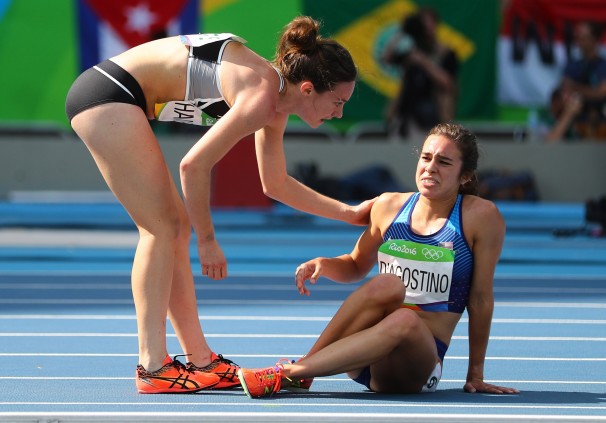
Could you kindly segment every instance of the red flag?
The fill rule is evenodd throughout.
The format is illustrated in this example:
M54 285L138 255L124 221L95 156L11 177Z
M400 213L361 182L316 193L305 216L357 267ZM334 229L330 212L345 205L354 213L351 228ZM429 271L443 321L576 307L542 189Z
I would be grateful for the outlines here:
M85 70L101 61L132 47L161 37L174 35L198 33L199 0L77 0L78 10L81 70Z
M151 0L122 0L118 1L98 0L85 0L100 18L107 22L129 47L135 46L153 39L156 34L165 32L168 24L180 14L185 6L186 0L157 1Z

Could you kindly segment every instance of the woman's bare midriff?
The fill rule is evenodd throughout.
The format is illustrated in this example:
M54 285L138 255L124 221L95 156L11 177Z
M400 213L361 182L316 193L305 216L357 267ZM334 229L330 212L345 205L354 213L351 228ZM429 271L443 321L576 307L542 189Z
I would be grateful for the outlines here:
M178 36L148 42L109 59L127 71L137 80L145 95L147 104L147 116L152 119L154 115L154 104L163 103L170 101L183 100L185 96L188 47L182 44Z
M148 118L154 118L154 104L183 100L185 96L187 77L187 60L189 47L182 44L178 36L153 41L140 45L110 59L130 73L138 82L146 97ZM276 79L276 87L279 82L274 71L266 60L239 43L229 43L223 53L221 81L227 103L231 105L235 92L249 88L253 85L259 87L259 80Z

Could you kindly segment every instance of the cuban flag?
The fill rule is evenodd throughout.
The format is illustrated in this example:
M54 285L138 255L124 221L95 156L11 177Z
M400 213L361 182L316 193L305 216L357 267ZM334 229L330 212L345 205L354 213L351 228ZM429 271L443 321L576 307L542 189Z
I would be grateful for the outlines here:
M77 0L80 47L80 66L83 71L107 58L111 57L137 45L159 38L174 35L199 33L198 18L200 0Z

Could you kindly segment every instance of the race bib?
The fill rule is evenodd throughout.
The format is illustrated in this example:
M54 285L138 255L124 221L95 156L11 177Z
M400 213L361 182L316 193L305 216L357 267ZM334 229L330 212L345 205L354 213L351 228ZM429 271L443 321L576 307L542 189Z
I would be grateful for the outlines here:
M195 101L172 101L170 102L155 105L155 119L159 121L165 121L192 124L202 126L211 126L216 123L217 119L205 113Z
M451 249L401 240L390 240L382 244L378 253L378 263L380 273L389 273L398 276L403 282L406 289L405 305L430 306L432 311L447 311L452 279L455 252Z

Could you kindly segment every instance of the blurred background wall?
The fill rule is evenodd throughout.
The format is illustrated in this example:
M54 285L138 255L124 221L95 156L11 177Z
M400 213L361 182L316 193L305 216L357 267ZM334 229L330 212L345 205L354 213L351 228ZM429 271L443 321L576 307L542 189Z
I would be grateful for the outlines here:
M396 140L382 128L387 106L398 90L400 75L380 60L381 50L402 19L425 5L440 12L439 39L455 51L460 64L456 120L473 127L481 138L484 168L532 172L544 201L583 201L589 197L604 194L606 142L549 145L532 140L528 131L528 116L547 109L550 93L560 77L569 46L565 24L586 17L606 21L606 11L601 0L508 0L203 0L0 0L0 80L4 100L0 102L0 198L6 198L11 191L46 190L106 190L83 146L73 135L64 114L64 97L71 83L82 70L128 47L159 36L191 32L233 32L247 39L249 47L271 60L281 27L300 13L322 20L324 35L334 37L350 50L360 70L360 81L342 120L318 133L300 133L295 118L285 146L291 168L302 162L316 161L322 172L338 175L378 163L390 168L403 183L413 190L411 175L416 161L414 150L422 141L422 133ZM180 130L156 126L163 145L175 168L184 152L201 134L194 129Z
M404 14L413 13L420 4L429 4L440 10L444 25L441 31L446 42L453 47L462 61L461 86L465 95L460 97L459 111L461 119L496 119L498 114L495 92L496 73L495 58L500 8L497 0L465 0L458 2L447 0L420 1L402 0L175 0L169 2L149 0L0 0L0 53L3 64L0 70L5 100L0 106L1 121L17 123L37 121L68 127L63 110L65 94L71 83L80 72L106 57L165 32L179 34L181 30L207 32L233 32L247 39L250 47L268 59L273 57L275 44L282 27L296 15L307 14L323 21L323 34L333 36L350 49L360 69L361 81L343 120L345 126L363 120L382 120L386 103L397 91L399 78L377 60L381 48ZM129 23L123 15L139 9L137 20L149 19L148 26L142 21L140 31L129 31Z

